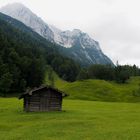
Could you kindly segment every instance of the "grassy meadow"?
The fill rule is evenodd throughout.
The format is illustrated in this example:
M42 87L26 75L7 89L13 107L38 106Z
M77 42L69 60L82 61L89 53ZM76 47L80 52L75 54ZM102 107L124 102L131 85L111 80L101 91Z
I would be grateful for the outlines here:
M61 79L54 73L55 88L56 87L69 94L70 96L63 100L63 112L33 112L27 113L23 111L23 101L13 97L11 98L0 98L0 140L139 140L140 138L140 81L140 77L133 77L125 84L119 84L112 82L101 80L88 80L78 81L71 83L66 82ZM44 84L49 84L47 73Z
M65 99L63 103L63 112L51 112L31 113L27 113L23 112L22 103L22 99L21 101L16 98L0 98L0 139L3 140L140 140L140 103L115 103L103 102L89 101L75 100Z

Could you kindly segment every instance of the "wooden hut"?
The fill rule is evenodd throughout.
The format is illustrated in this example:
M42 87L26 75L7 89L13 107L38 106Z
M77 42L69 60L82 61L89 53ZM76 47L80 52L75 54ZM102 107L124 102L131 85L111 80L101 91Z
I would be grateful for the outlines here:
M24 110L27 111L35 112L36 111L61 111L62 109L62 101L63 97L65 97L68 95L64 93L63 92L49 86L42 86L38 88L35 88L26 92L19 97L19 99L22 99L23 97L24 103Z

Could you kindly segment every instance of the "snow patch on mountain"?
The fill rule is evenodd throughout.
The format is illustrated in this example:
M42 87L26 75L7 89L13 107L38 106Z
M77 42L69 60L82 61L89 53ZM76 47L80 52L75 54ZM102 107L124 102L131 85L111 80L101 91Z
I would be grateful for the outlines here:
M49 29L48 25L39 17L33 13L30 9L26 8L23 4L17 3L13 3L15 4L9 4L4 7L1 8L0 11L1 12L14 18L22 22L26 25L33 29L34 31L38 33L42 36L43 36L47 39L52 40L53 36L53 32Z
M66 30L68 31L62 31L53 26L49 25L51 26L49 26L52 31L53 31L54 35L54 41L58 43L59 45L63 45L64 47L69 48L75 45L75 41L76 43L78 39L80 42L81 47L85 49L85 48L89 48L93 47L99 50L100 50L100 48L98 42L94 40L87 34L78 29L74 29L73 31Z

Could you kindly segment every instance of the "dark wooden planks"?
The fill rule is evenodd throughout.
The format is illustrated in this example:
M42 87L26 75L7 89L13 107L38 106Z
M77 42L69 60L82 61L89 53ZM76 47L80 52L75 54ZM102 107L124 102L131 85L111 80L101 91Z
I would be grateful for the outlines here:
M58 91L48 89L50 90L48 90L44 89L46 90L38 90L38 91L33 93L33 94L29 96L25 96L24 99L24 110L27 111L34 111L32 112L37 111L61 111L62 109L62 94L60 93L58 93Z

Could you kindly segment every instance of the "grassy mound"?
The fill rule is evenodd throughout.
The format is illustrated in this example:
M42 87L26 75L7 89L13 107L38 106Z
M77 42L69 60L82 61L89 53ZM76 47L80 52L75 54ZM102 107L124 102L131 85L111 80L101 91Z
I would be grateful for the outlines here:
M121 102L139 102L140 100L140 77L133 77L125 84L118 84L114 82L112 82L101 80L93 80L89 79L89 80L78 81L70 83L63 80L58 77L56 73L53 72L55 84L55 88L56 87L69 94L70 96L67 98L74 99L90 100L99 101L107 101L116 102L114 101ZM48 78L46 73L46 78L45 83L49 83Z
M126 84L118 84L115 82L106 81L102 80L95 80L91 79L87 80L78 81L70 83L63 80L54 72L53 71L54 82L55 87L56 87L69 94L70 96L67 98L74 99L90 100L97 101L101 101L120 102L140 102L140 77L133 77L129 80L128 80ZM48 72L46 72L45 84L49 84L50 83L48 79Z
M114 82L110 82L102 80L90 80L78 81L71 83L66 83L65 86L61 87L60 88L67 93L70 94L69 98L74 99L90 100L101 101L108 101L115 102L113 101L124 102L139 102L140 100L140 77L134 77L136 78L132 78L125 84L118 84Z

